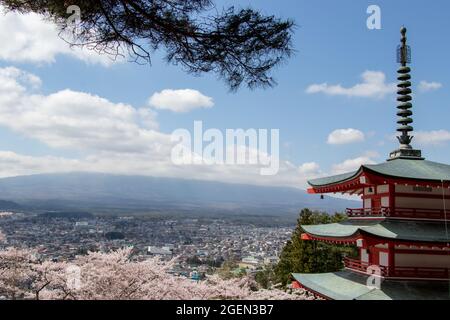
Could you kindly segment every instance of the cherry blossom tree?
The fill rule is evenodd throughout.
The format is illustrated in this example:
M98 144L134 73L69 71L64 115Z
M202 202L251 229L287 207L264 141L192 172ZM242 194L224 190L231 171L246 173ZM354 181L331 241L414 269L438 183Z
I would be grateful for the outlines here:
M29 250L18 249L14 248L8 248L8 249L0 251L0 295L4 295L13 300L20 298L24 298L28 292L27 287L32 275L31 266L34 259L33 252Z
M0 252L0 294L9 299L88 300L238 300L250 299L255 300L275 300L312 299L301 289L295 294L290 294L280 290L257 290L255 281L247 277L224 280L217 275L209 276L203 281L197 282L170 274L170 271L177 261L164 262L156 258L150 258L143 261L133 261L132 256L132 249L128 248L108 253L92 252L68 262L42 261L36 258L36 253L32 250L9 248Z
M68 267L67 263L63 262L59 262L43 261L43 262L31 264L29 273L30 279L27 297L38 300L64 300L72 296L72 291L69 284L66 271Z

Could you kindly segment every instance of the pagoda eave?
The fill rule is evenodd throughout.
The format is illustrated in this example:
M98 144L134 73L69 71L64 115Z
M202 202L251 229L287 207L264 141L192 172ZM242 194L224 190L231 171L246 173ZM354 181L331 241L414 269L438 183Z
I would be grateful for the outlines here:
M383 244L391 244L399 246L412 247L427 248L431 248L438 249L442 250L450 255L450 243L436 242L427 242L415 240L401 240L379 237L375 237L362 231L356 235L351 237L341 238L318 236L311 234L305 233L301 235L301 239L307 241L317 241L331 244L352 245L357 244L359 240L364 241L369 245Z
M363 195L363 188L379 185L400 185L433 188L450 188L450 181L446 180L436 181L438 180L431 180L407 178L402 178L380 174L370 169L363 166L352 178L351 180L342 181L337 183L328 184L317 186L313 185L307 190L308 194L320 194L339 193L351 195Z
M336 244L356 244L360 241L363 241L365 245L390 244L398 246L433 248L445 250L450 250L450 243L446 237L446 233L444 224L431 222L410 222L409 227L405 229L400 222L384 220L385 221L351 221L340 223L309 226L301 226L304 231L301 236L302 240L318 241Z
M350 245L352 244L356 244L357 240L362 239L361 235L357 235L350 237L341 238L333 237L319 236L312 234L306 232L306 233L301 234L301 240L310 241L318 241L327 243L338 244L346 244Z

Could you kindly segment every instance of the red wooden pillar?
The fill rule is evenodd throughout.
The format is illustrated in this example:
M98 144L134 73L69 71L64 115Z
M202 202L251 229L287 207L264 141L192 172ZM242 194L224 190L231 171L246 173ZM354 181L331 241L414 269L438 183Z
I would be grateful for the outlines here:
M389 207L390 215L395 215L395 185L393 184L389 184Z
M388 261L389 267L388 272L388 276L392 277L395 276L395 245L393 242L389 242L388 245Z

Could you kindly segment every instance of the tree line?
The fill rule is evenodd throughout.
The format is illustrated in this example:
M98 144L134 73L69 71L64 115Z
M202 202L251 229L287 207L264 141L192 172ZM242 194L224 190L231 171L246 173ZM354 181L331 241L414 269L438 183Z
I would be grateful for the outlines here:
M256 274L255 279L261 286L267 288L275 284L285 287L292 282L292 273L323 273L339 271L343 268L343 259L344 255L356 255L356 248L352 246L341 246L329 244L317 241L306 241L301 239L301 235L304 231L301 226L304 225L312 225L334 223L340 222L346 220L346 215L337 212L333 215L308 209L302 209L299 215L296 228L293 233L291 239L286 244L282 250L280 255L278 264L272 268L268 268Z

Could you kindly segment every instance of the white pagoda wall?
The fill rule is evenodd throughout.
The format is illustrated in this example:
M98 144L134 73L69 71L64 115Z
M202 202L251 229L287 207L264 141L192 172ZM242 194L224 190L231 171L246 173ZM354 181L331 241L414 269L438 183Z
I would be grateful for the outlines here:
M373 187L371 192L369 188L364 188L364 196L369 196L379 194L384 194L389 192L389 186L387 185L381 185L374 188ZM389 207L389 196L383 196L385 197L381 197L381 206L384 207ZM364 199L364 208L368 209L372 208L372 199L368 198L369 199Z
M361 261L367 263L369 262L369 255L367 251L367 249L362 248L361 250L360 248L360 253Z

